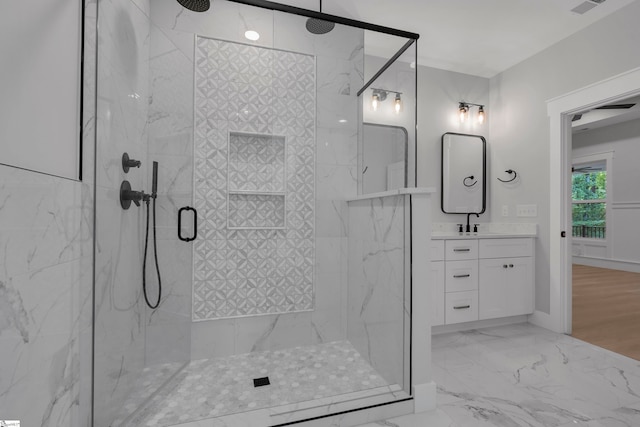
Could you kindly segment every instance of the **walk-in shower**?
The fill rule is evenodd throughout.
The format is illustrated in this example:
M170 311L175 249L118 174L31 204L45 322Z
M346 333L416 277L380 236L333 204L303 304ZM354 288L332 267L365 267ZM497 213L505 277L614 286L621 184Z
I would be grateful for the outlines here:
M210 418L254 417L239 424L273 426L390 404L411 403L411 206L399 188L415 187L416 53L417 35L264 1L207 1L147 0L98 1L97 102L93 426L179 426ZM157 254L162 275L162 295L147 308L143 288L145 214L143 209L122 210L117 196L124 177L120 157L126 151L144 166L127 177L132 188L153 188L156 211ZM402 111L389 100L372 110L372 87L402 95ZM330 23L333 29L320 35L307 30L309 18ZM259 34L258 41L244 38L249 29ZM144 165L158 165L159 171L149 175ZM151 275L145 286L160 285Z

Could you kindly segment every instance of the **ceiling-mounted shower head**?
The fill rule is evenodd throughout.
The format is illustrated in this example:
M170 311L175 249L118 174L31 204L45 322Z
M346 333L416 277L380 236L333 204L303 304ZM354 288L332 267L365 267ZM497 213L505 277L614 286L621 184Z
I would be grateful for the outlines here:
M325 34L331 31L335 27L335 23L327 21L311 18L306 21L306 29L310 32L314 34Z
M332 22L313 18L309 18L306 22L306 28L310 33L315 34L325 34L329 32L334 29L336 23ZM322 12L322 0L320 0L320 12Z
M192 11L197 12L203 12L207 11L210 7L210 0L177 0L182 6Z

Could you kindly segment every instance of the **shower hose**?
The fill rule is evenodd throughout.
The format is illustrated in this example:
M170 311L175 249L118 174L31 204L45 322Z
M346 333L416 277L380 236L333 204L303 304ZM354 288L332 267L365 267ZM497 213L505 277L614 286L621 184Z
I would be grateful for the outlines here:
M156 224L156 197L154 195L150 197L153 201L153 244L155 264L158 280L158 290L157 301L153 305L149 300L147 293L146 278L146 265L149 236L149 226L150 214L149 199L146 200L147 207L145 243L143 265L143 293L146 304L152 309L154 309L158 307L160 303L162 294L162 290L161 277L159 267L157 251Z

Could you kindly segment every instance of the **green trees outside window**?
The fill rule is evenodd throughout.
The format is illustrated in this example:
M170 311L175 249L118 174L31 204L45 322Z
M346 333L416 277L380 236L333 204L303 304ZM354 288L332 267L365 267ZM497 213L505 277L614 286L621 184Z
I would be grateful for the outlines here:
M572 198L573 202L572 207L573 237L599 238L604 239L606 236L606 171L595 171L593 172L574 172L572 176Z

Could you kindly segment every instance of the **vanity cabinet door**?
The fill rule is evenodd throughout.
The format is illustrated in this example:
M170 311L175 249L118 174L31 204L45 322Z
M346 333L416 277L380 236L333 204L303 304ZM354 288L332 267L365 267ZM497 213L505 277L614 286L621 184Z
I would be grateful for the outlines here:
M533 313L533 274L531 257L522 257L520 258L510 258L480 259L479 264L479 316L480 320Z
M430 296L431 306L431 325L434 326L443 325L445 321L444 305L445 301L445 270L444 261L432 261L431 264L429 288L431 292Z

